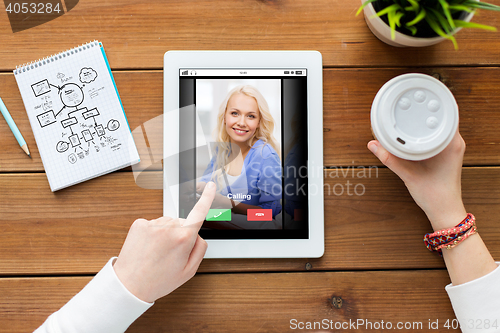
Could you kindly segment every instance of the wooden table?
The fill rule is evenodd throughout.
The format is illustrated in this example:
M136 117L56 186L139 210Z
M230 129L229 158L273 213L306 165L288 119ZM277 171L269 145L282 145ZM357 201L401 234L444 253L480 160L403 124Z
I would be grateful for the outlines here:
M12 70L18 65L97 39L103 42L132 129L162 113L162 72L164 51L177 49L268 50L276 49L317 50L323 54L324 72L325 254L321 259L205 260L194 278L170 295L162 299L130 327L129 332L291 332L291 319L300 322L329 321L341 323L360 320L371 321L372 327L361 325L357 331L374 331L382 323L422 323L422 331L427 331L429 322L439 321L439 331L450 332L443 324L455 318L444 288L449 279L442 260L424 247L421 236L431 229L426 217L409 196L403 183L365 148L371 137L369 115L371 103L378 89L393 76L409 72L421 72L437 76L452 90L460 107L460 130L467 144L463 174L464 198L467 210L476 214L480 233L495 258L500 258L500 235L497 220L500 213L500 93L500 33L468 30L458 33L459 52L448 42L422 49L399 49L384 44L371 35L362 16L354 17L359 0L299 0L181 1L83 0L67 14L43 25L13 34L4 11L0 13L0 93L32 151L32 160L25 156L4 121L0 123L0 332L31 332L83 287L111 256L117 255L131 223L138 217L152 219L162 215L162 190L145 190L136 185L130 168L83 183L55 193L50 190L17 85ZM333 193L334 185L347 183L364 185L363 196ZM359 166L377 166L377 173L365 178L349 172L344 176L340 171ZM483 11L473 21L500 27L500 14ZM161 176L161 170L151 170L151 177Z

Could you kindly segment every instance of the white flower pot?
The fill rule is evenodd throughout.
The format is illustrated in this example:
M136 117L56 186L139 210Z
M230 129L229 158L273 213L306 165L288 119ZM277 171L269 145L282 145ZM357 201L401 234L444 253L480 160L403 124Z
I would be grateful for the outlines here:
M395 33L395 39L391 40L391 28L379 17L375 16L376 12L372 3L364 7L364 14L365 20L372 33L379 39L387 44L398 47L422 47L436 44L447 39L439 36L427 38L421 37L415 37L403 34L397 31ZM472 19L474 12L472 12L463 20L468 22ZM453 33L454 34L461 30L461 28L457 28ZM368 0L361 0L362 4Z

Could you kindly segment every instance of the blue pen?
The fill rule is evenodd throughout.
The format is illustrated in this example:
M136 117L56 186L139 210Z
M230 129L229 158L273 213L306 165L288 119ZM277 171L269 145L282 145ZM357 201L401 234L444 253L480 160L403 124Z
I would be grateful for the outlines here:
M30 158L31 158L29 150L25 141L17 126L11 116L1 98L0 99L0 110L6 121L21 147Z

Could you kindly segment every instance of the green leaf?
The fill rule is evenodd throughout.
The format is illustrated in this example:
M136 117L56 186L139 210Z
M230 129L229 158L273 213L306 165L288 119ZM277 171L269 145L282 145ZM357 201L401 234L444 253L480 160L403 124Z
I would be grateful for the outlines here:
M457 27L470 28L475 28L492 31L497 31L497 28L490 26L476 23L463 21L461 20L455 20L455 23Z
M432 20L434 22L442 27L442 28L447 32L445 33L450 35L453 30L444 16L438 11L432 8L428 9L434 14L430 16L428 14L426 17L426 21L429 22L428 19Z
M419 10L420 5L419 5L418 1L414 0L407 0L411 5L411 9L412 7L414 12L415 10L415 12Z
M389 25L391 29L391 39L394 40L395 40L395 31L396 21L394 15L395 17L395 11L391 11L387 13L388 17Z
M398 27L401 27L401 23L400 21L401 17L405 16L403 15L405 14L401 12L397 12L394 14L394 18Z
M438 0L442 7L445 15L452 30L456 28L454 23L453 20L453 19L449 10L449 6L446 0Z
M378 16L379 17L387 14L393 12L391 13L395 13L396 11L401 9L401 6L398 4L394 4L390 6L389 6L378 12L374 16L374 17Z
M355 17L356 16L358 16L365 7L369 4L375 1L378 1L376 0L368 0L364 2L360 7L356 13Z
M427 14L424 8L421 9L421 10L415 18L416 19L414 19L406 24L407 27L412 26L416 24L425 18L426 14Z
M417 32L417 28L413 26L409 26L405 25L405 26L409 31L410 29L411 34L414 36Z
M470 13L474 11L474 10L467 6L461 5L449 5L449 9L459 11L464 11Z
M466 6L468 6L472 8L483 9L487 10L500 11L500 6L495 5L483 2L480 2L471 0L467 0L462 3L462 4Z
M452 36L445 33L437 23L435 20L431 19L429 15L427 15L426 18L426 20L431 28L440 36L447 39L451 40L454 46L455 50L458 50L458 45L455 38Z

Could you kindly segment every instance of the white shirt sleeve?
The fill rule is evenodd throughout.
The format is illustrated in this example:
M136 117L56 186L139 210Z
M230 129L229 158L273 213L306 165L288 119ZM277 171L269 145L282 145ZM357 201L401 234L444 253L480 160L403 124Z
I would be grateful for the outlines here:
M475 280L456 286L450 284L445 287L451 302L456 316L461 326L462 332L466 333L479 332L485 333L500 332L500 265L492 272Z
M134 295L128 291L118 278L113 268L113 264L116 257L110 259L102 269L84 288L59 310L48 317L44 324L35 331L35 333L82 333L86 332L99 333L122 333L140 316L155 303L146 303L139 299Z

